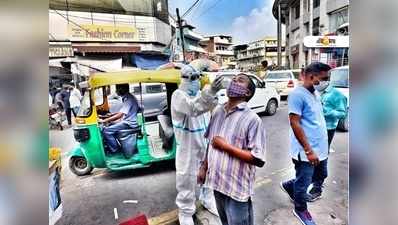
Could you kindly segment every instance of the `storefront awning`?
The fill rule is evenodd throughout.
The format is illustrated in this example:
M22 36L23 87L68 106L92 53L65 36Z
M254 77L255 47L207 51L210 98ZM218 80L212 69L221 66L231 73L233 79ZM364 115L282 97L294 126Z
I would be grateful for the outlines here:
M73 49L78 52L87 53L131 53L140 52L141 48L140 46L111 46L107 45L109 46L73 46Z

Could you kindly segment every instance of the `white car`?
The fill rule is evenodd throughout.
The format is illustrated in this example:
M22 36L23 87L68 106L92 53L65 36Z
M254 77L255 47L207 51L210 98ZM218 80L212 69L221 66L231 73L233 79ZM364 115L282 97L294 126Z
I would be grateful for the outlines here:
M259 79L256 75L248 73L244 73L252 79L256 86L256 90L254 95L247 104L253 111L257 113L261 113L265 112L268 115L274 115L276 112L280 104L280 97L275 88L266 86L264 82ZM220 76L224 76L223 85L224 88L220 90L217 94L219 99L219 104L223 104L227 102L228 98L226 94L226 89L234 76L241 73L237 71L235 72L226 72L208 73L211 82L213 82L216 77Z
M292 90L299 85L299 72L290 70L279 70L277 71L269 71L266 76L264 80L266 82L267 86L276 88L281 97L287 97Z
M347 99L347 113L345 118L340 120L338 124L338 128L344 130L344 131L348 131L349 127L349 118L348 114L349 104L349 66L343 66L341 67L337 67L329 71L330 75L330 84L332 85L344 95Z

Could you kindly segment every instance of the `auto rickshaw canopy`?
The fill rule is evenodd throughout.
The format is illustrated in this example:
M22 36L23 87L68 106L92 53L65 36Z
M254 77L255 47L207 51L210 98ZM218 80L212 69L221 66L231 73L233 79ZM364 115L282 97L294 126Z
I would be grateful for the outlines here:
M107 72L95 73L91 75L89 79L88 84L90 88L95 88L103 86L119 84L128 83L175 83L179 84L181 81L180 74L180 70L176 69L166 69L162 70L143 70L129 71L111 72ZM202 76L201 80L202 88L205 84L210 83L208 76Z

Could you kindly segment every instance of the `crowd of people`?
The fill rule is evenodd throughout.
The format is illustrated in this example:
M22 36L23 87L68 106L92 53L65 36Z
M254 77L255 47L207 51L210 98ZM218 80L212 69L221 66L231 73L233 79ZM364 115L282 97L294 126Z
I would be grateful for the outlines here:
M51 88L51 89L49 93L49 106L50 108L54 107L59 111L65 113L67 120L68 125L71 126L72 124L72 113L74 117L76 117L80 108L81 101L82 97L82 95L79 89L70 84L63 84L62 88L54 88L56 87Z
M216 92L220 89L221 78L214 81L211 86L199 91L199 73L190 67L182 69L182 82L178 89L173 93L171 103L173 125L177 144L176 159L176 182L177 194L176 203L179 209L179 221L181 225L194 225L193 216L195 212L195 188L197 184L201 185L201 194L198 198L205 208L219 217L222 224L227 225L254 224L252 201L256 167L261 167L265 164L266 146L266 129L260 117L248 107L247 103L255 93L255 86L252 80L245 74L239 74L233 78L227 89L228 102L223 105L216 105L217 99ZM281 189L287 193L294 205L293 213L304 225L312 225L316 224L307 208L307 202L319 199L322 195L323 185L328 173L327 165L330 147L339 119L345 118L347 99L330 84L328 71L332 68L325 63L315 62L302 69L303 84L290 93L288 100L288 106L290 127L290 154L296 173L295 178L281 183ZM312 189L307 190L312 183Z

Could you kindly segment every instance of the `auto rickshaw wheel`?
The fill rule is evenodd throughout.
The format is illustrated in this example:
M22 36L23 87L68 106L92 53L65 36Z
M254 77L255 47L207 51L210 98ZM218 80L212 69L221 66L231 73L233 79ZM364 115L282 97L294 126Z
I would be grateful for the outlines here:
M74 156L69 159L69 167L71 171L75 174L79 176L82 176L90 174L92 172L93 168L84 157L76 156Z

